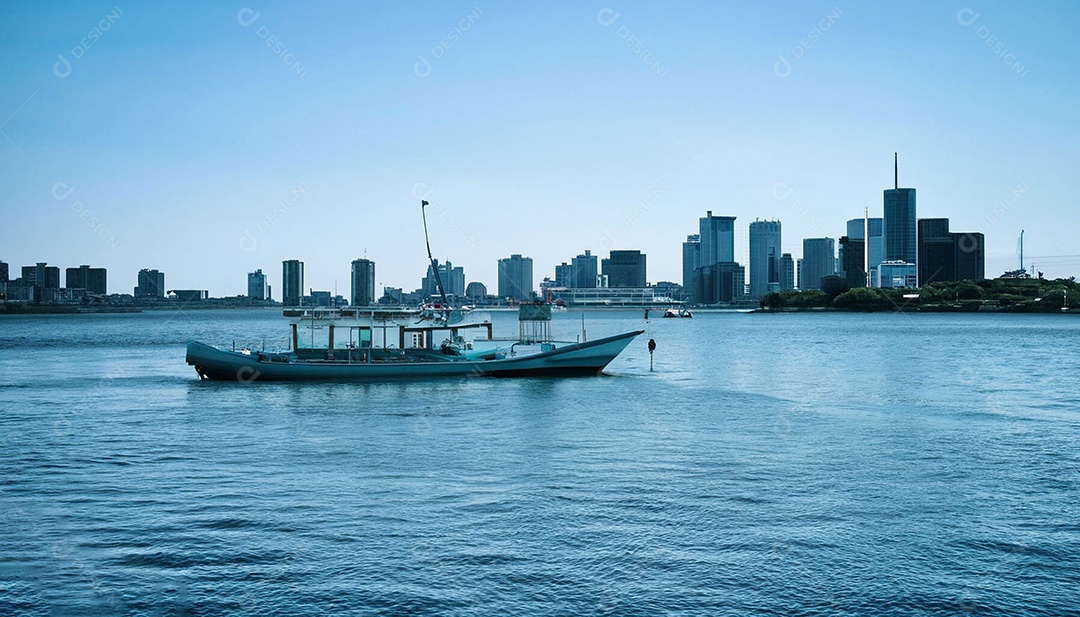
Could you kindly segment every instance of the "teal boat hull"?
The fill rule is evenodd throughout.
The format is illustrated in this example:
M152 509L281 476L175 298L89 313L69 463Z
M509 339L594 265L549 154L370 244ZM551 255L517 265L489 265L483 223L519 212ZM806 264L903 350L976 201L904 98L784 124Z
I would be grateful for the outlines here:
M412 355L407 350L402 357L365 362L348 362L337 360L300 359L292 354L241 353L223 350L197 342L188 342L186 360L203 379L248 383L258 381L385 381L443 377L492 376L496 377L597 375L643 331L638 330L583 343L568 343L553 350L527 355L506 357L501 359L476 359L448 356L436 360L432 354Z

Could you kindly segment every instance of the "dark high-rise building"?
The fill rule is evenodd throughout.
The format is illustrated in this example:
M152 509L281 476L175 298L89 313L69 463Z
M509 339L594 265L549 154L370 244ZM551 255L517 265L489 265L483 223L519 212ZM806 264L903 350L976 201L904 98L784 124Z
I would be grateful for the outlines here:
M67 289L87 289L87 277L89 266L85 266L66 268L65 273L65 283L64 287Z
M730 303L744 299L745 279L745 270L741 265L735 262L722 262L698 268L695 272L695 295L694 302L704 304Z
M795 287L795 272L794 261L790 253L782 253L780 260L780 291L792 291Z
M883 261L902 261L913 264L917 263L917 243L916 188L898 188L898 168L894 178L894 189L884 190L883 229Z
M615 288L645 288L647 283L646 272L646 256L638 250L611 250L608 258L602 260L602 274L606 276L608 281L608 287Z
M67 268L65 272L65 284L67 289L83 289L92 294L105 295L107 292L107 272L105 268L92 268L88 265L82 265L76 268Z
M682 246L682 291L684 300L692 301L694 293L695 270L700 267L701 246L699 234L687 235L687 239Z
M0 283L5 283L9 282L9 264L0 260Z
M44 289L58 289L61 287L60 282L60 269L56 266L48 266L46 262L38 262L35 266L22 266L22 276L25 285L35 286Z
M955 232L950 234L954 239L956 259L955 274L957 280L968 280L979 281L985 279L985 239L983 233L973 232Z
M803 239L803 257L801 261L799 290L821 289L821 278L835 274L836 269L835 264L835 244L833 238L817 238Z
M154 269L141 269L138 274L136 287L133 294L135 298L164 298L166 294L164 273Z
M839 241L842 258L841 269L848 288L867 287L864 258L865 240L842 236Z
M500 298L513 298L519 300L527 300L533 297L533 260L529 257L524 257L519 254L512 254L510 257L499 259L497 264L498 292Z
M248 273L247 297L258 300L268 300L271 298L269 285L267 283L267 277L259 268L254 272Z
M103 295L107 295L107 272L106 268L86 268L86 275L87 291L94 294Z
M956 281L956 248L955 241L949 230L949 218L936 218L934 219L920 219L917 224L918 245L917 260L917 284L921 286L940 281Z
M571 287L576 288L596 288L598 271L597 257L592 255L588 249L584 253L573 258L572 263L573 283Z
M917 269L919 286L941 281L973 280L977 281L985 279L985 251L983 234L975 232L949 232L949 219L940 218L918 220L918 254Z
M564 262L555 267L555 286L558 287L568 288L573 286L573 266Z
M781 225L780 221L753 221L749 227L749 292L751 298L759 298L769 291L774 291L780 289Z
M707 211L707 216L699 219L700 253L699 267L724 262L734 262L734 223L737 217L713 216L712 211Z
M295 259L283 261L282 280L282 302L284 306L301 306L304 295L304 262Z
M375 303L376 284L375 273L375 262L365 258L351 261L351 297L353 306L367 306Z
M853 240L866 240L866 246L869 270L871 275L871 286L876 286L876 277L877 267L883 260L883 218L852 219L847 222L847 236ZM869 227L869 239L865 238L866 227Z

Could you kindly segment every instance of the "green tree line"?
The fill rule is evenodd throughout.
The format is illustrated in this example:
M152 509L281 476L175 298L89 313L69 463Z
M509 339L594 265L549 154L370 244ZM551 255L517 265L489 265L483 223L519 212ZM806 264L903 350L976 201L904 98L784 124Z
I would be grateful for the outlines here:
M1080 310L1080 285L1074 276L1068 279L991 279L980 281L935 282L918 289L855 288L834 290L828 293L821 290L771 292L760 298L761 309L772 310L830 309L854 311L923 310L932 311L964 311L1059 312L1064 308Z

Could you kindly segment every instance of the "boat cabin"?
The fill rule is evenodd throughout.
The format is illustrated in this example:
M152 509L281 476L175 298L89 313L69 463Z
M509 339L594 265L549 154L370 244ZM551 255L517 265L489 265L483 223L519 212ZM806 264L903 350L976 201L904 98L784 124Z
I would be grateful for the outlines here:
M463 331L480 329L488 341L494 340L491 321L473 322L456 321L453 315L443 322L427 321L418 311L377 309L312 307L308 308L288 309L284 313L290 322L292 349L299 358L321 358L354 362L368 362L404 350L428 351L442 355L454 355L455 350L471 348L471 341L466 341Z

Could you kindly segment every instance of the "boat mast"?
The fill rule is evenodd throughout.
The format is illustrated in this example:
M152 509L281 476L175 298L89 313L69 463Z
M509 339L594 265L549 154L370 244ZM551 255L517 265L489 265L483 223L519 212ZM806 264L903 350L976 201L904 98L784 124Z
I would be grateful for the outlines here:
M425 207L430 204L426 200L422 200L421 205L426 247L429 259L436 282L437 290L441 298L442 303L445 308L447 301L444 288L442 283L437 264L432 255L426 222L426 214Z

